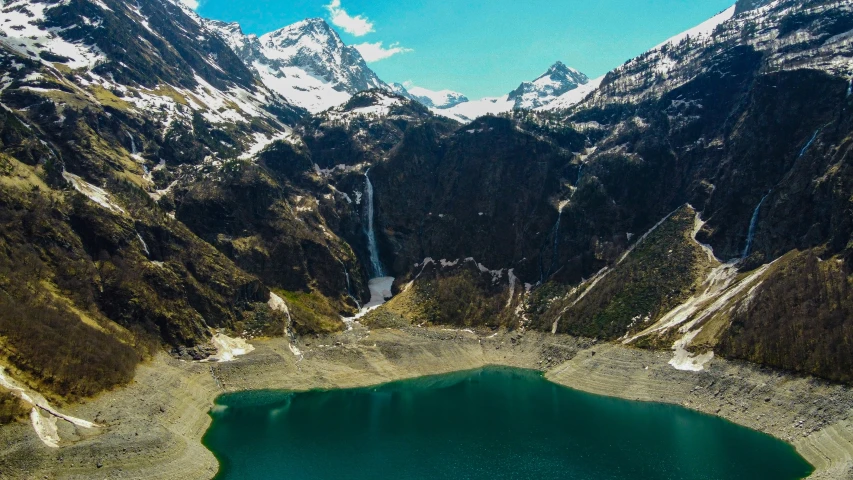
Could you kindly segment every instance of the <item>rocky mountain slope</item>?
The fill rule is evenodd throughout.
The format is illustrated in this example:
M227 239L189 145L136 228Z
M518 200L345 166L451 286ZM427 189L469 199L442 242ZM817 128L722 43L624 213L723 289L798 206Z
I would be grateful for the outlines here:
M175 219L174 193L197 179L218 175L240 157L277 138L285 138L305 112L264 87L225 44L207 30L196 15L175 2L154 0L131 4L108 0L103 2L73 1L5 1L0 48L0 132L0 154L2 218L2 341L0 357L8 372L51 398L75 399L131 380L135 364L165 345L186 358L203 358L216 351L209 343L215 327L248 332L284 332L285 316L266 305L271 297L268 288Z
M720 356L846 383L853 382L850 277L852 222L848 157L853 129L851 85L853 58L853 8L843 0L780 1L726 12L696 33L665 43L594 81L559 65L536 82L522 85L504 113L458 123L435 113L437 104L459 97L430 98L433 108L391 91L368 72L346 67L360 64L321 21L306 21L260 38L247 37L235 26L206 21L172 0L5 1L0 37L0 361L0 397L0 418L15 419L28 410L8 392L37 392L55 403L85 398L130 382L136 366L162 349L186 361L244 353L257 335L301 339L347 329L356 319L367 327L434 325L566 334L664 352L675 369L699 372ZM325 78L307 100L289 96L290 80L307 72ZM514 104L554 103L574 94L556 110L513 110ZM380 272L396 295L390 303L375 298ZM339 105L319 111L329 89L341 95ZM66 441L49 428L40 430L46 443ZM295 341L287 355L300 355Z
M717 26L710 36L660 47L609 73L598 90L566 117L578 128L604 136L583 160L583 171L613 195L615 214L622 217L621 205L651 202L659 205L658 218L685 201L697 212L692 233L682 226L694 253L684 253L682 291L658 282L672 278L677 273L660 271L659 280L624 264L603 270L590 283L549 306L542 325L551 324L556 331L591 332L605 326L619 325L609 336L627 343L658 347L673 345L674 364L696 369L714 353L847 381L849 374L839 356L846 336L843 316L848 278L845 269L850 231L846 226L843 160L850 131L849 97L851 6L832 2L777 2L742 14ZM809 303L808 313L781 313L791 298L806 298L805 290L832 301ZM662 256L648 251L648 261L671 263L675 244ZM660 309L664 298L676 298L677 307ZM641 275L649 288L638 288L635 275ZM699 246L711 263L705 266ZM607 299L617 290L624 294Z

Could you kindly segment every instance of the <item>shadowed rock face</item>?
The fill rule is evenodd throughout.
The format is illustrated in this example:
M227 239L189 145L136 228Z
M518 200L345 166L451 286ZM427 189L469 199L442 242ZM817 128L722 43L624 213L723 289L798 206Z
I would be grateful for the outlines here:
M429 127L411 129L386 162L372 170L379 204L380 224L395 234L387 237L396 274L404 273L412 264L426 257L453 259L472 257L493 269L518 267L526 278L538 277L538 260L541 244L546 241L558 213L554 203L563 188L560 181L571 177L570 155L567 150L517 129L518 124L506 119L488 118L473 123L446 137L440 137ZM574 148L582 148L583 138L577 134Z

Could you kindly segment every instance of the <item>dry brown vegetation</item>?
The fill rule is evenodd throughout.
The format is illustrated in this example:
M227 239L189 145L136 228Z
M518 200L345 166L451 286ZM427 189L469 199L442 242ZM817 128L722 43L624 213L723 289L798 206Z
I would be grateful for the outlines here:
M508 294L505 284L493 285L491 273L484 274L471 269L469 264L450 271L435 270L424 274L407 290L394 297L385 307L366 316L362 322L376 328L409 324L449 325L459 327L506 327L510 329L518 328L518 319L511 310L505 308Z
M299 334L320 333L328 333L342 330L344 325L340 319L340 315L333 307L328 299L316 291L310 292L281 292L288 305L295 329Z
M81 250L79 240L62 221L66 206L57 198L36 189L28 191L15 187L0 189L0 356L6 365L14 367L18 378L46 395L74 399L91 395L130 381L136 366L148 349L128 332L116 337L98 323L104 320L97 312L97 272L91 260Z
M849 383L853 381L853 292L848 264L840 259L833 258L823 261L812 251L783 258L752 297L734 312L731 325L721 342L720 351L723 355Z
M0 353L20 370L54 393L69 398L85 397L130 381L136 365L141 359L141 352L110 335L88 325L64 303L56 300L41 287L47 270L38 257L21 250L10 249L6 246L0 250L0 340Z
M431 282L432 310L431 323L446 323L458 326L477 326L486 325L495 326L499 325L502 310L506 300L502 296L490 294L481 283L481 279L476 277L471 271L465 271L460 274L443 278L438 278Z
M653 321L689 297L695 289L697 280L708 263L706 255L691 238L695 212L686 206L670 217L636 247L622 263L612 268L608 275L592 287L580 287L576 293L548 304L548 298L534 297L530 312L538 316L537 321L541 329L548 329L555 319L561 317L558 326L559 332L588 337L615 339L623 336L633 322L647 317ZM582 299L578 300L585 288L592 288Z

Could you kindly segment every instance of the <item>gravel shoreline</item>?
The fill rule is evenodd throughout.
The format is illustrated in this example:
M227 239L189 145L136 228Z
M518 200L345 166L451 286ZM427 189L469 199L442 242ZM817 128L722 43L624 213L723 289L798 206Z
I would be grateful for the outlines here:
M210 480L218 469L218 462L200 442L211 421L208 412L220 393L259 389L299 390L360 387L402 379L496 365L538 369L556 383L592 393L629 399L677 404L726 419L788 441L818 470L810 479L853 479L853 390L808 377L797 377L748 364L714 359L703 372L680 372L667 365L671 355L564 336L539 333L474 333L453 330L408 328L401 330L355 330L331 337L305 339L298 345L304 356L295 357L284 338L253 342L257 350L231 363L203 364L180 361L163 354L139 367L133 384L81 404L65 406L62 411L106 425L101 429L87 431L60 421L61 449L46 448L27 424L13 424L0 429L0 477L12 479L89 479L93 478Z

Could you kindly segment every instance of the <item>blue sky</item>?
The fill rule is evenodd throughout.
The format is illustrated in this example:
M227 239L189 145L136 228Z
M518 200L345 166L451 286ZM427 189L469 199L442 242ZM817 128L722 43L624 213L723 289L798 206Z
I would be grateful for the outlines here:
M197 10L204 17L240 23L246 33L263 34L306 18L321 17L332 23L346 44L361 45L367 59L385 58L370 62L370 66L386 82L411 82L415 85L435 90L452 89L473 98L504 95L523 81L535 79L558 59L595 78L672 36L700 23L732 5L734 0L356 0L201 0ZM192 4L199 0L183 0Z

